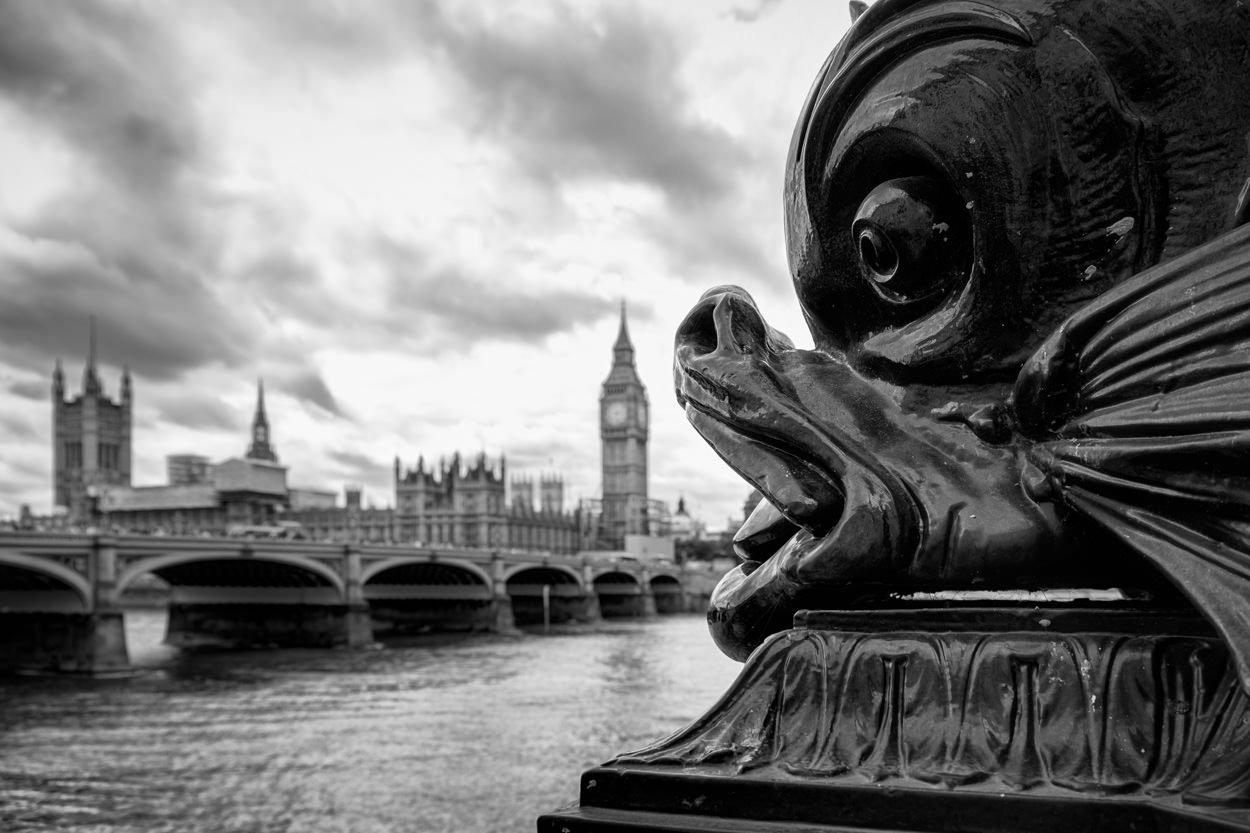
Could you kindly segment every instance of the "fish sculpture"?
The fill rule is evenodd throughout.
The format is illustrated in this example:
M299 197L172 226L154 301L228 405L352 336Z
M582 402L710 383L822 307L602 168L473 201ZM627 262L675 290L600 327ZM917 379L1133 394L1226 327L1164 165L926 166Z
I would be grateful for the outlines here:
M742 563L722 578L707 615L721 650L740 659L805 608L885 606L902 593L1111 587L1176 600L1200 610L1228 645L1241 684L1250 689L1250 224L1250 3L1209 0L995 0L879 0L858 16L821 71L802 110L789 151L783 194L790 274L815 347L803 350L766 324L748 292L733 286L708 290L680 324L675 345L675 392L693 426L764 498L734 539Z

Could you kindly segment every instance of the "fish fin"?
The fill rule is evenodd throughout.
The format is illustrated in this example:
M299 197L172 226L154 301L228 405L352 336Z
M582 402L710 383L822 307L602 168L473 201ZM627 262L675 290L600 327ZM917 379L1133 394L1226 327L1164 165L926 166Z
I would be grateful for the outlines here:
M1250 691L1250 226L1243 226L1180 258L1152 268L1120 284L1071 316L1025 363L1011 398L1020 431L1035 442L1028 456L1052 479L1063 503L1099 524L1156 566L1205 614L1229 645L1242 686Z
M861 15L867 10L868 4L862 0L850 0L849 5L849 11L852 24L858 20Z
M1226 645L1242 688L1250 692L1250 552L1245 537L1250 527L1216 518L1186 517L1180 513L1164 514L1079 487L1066 489L1064 497L1068 505L1107 530L1144 557L1184 593L1212 624Z
M1248 178L1241 188L1234 211L1233 222L1233 227L1238 227L1250 221L1250 178Z

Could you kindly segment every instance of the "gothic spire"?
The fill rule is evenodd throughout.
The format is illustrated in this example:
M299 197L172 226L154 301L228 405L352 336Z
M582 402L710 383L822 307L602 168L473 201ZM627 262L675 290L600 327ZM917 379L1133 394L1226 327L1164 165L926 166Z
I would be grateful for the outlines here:
M613 349L618 362L624 362L633 363L634 349L630 339L628 330L625 299L621 300L620 325L618 335Z
M86 395L98 395L103 391L98 376L96 365L96 328L95 315L90 315L89 320L89 341L87 361L84 369L83 390Z
M638 377L635 361L635 351L629 333L625 300L622 300L618 335L613 346L613 361L606 384L616 387L623 385L636 385L641 387L641 381Z
M269 441L269 424L265 408L263 379L258 379L256 408L252 425L252 440L246 455L247 458L277 462L277 457Z

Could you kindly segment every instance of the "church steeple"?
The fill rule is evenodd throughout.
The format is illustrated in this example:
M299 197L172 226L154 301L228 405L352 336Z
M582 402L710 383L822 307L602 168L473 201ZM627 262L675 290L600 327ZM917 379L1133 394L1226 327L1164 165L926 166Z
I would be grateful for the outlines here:
M95 316L91 315L89 319L89 343L87 361L84 369L83 384L83 395L96 396L102 394L102 386L99 380L96 365L96 329Z
M634 349L629 336L625 302L623 298L621 304L620 325L618 335L613 348L614 352L614 363L619 364L626 364L632 366L634 362Z
M258 379L257 398L257 403L252 425L252 440L246 454L246 458L276 462L278 459L270 443L269 424L265 408L263 380Z
M620 323L617 337L613 347L613 359L608 378L605 384L605 393L607 388L620 391L626 386L636 386L641 388L642 384L637 372L635 361L635 351L629 334L625 301L621 301Z
M600 422L602 482L602 516L597 545L611 549L623 549L626 534L649 534L647 484L647 446L649 431L648 402L646 391L635 365L635 353L629 334L625 304L622 300L619 332L613 347L613 363L600 395Z

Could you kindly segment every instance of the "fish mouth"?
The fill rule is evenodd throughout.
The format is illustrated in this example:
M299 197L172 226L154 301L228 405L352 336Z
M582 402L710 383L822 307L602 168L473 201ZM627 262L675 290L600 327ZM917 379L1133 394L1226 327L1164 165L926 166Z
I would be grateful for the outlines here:
M794 528L802 528L815 535L825 534L838 520L845 504L846 494L837 475L813 460L810 450L786 438L731 421L695 400L686 399L685 404L686 418L725 463L764 496L764 503L778 516L771 523L787 523ZM762 517L754 523L744 524L746 532L734 541L752 552L751 541L763 520L764 510L758 510Z
M753 570L787 544L793 547L808 545L827 534L841 517L845 504L845 491L834 473L814 463L796 443L734 424L701 403L687 400L683 403L688 421L728 465L759 492L762 498L733 538L734 551L747 571Z
M758 490L763 499L734 537L734 549L747 573L784 551L789 574L798 583L834 583L875 578L906 556L905 529L916 529L917 508L908 490L875 453L888 438L874 435L882 424L877 415L886 404L850 367L827 355L795 349L787 338L767 325L747 293L735 287L719 287L706 293L679 328L675 361L676 395L692 426L732 469Z

